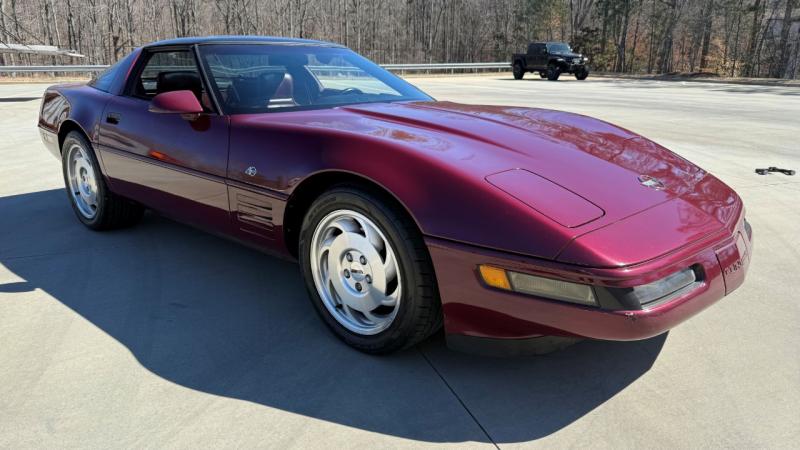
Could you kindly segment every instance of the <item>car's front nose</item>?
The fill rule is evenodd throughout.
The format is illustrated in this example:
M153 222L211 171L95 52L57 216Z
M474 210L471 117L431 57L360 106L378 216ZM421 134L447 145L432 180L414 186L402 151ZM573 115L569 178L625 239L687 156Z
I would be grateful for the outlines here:
M486 338L511 343L546 336L578 337L609 340L638 340L661 334L693 316L734 290L742 283L750 261L752 233L740 210L738 219L722 230L653 260L630 266L607 268L596 268L560 263L479 248L430 237L427 242L435 267L445 318L445 329L449 340L454 337ZM594 303L580 304L515 289L511 281L506 288L491 287L479 269L483 266L499 268L509 274L516 273L530 275L534 278L566 281L570 284L591 286L594 293ZM636 297L630 297L635 288L659 286L665 282L677 283L675 292L637 304ZM678 275L688 271L692 274L689 278ZM653 292L645 289L637 292Z

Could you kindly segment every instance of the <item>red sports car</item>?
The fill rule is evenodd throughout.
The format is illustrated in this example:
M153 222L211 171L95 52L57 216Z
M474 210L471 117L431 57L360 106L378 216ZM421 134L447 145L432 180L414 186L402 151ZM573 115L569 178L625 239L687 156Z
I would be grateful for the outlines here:
M625 129L589 117L552 110L439 102L343 46L318 41L254 37L204 37L163 41L139 48L87 84L57 85L45 92L38 124L46 147L61 160L68 198L79 220L93 230L132 226L148 209L298 261L313 304L331 330L351 346L370 353L388 352L417 344L443 326L450 346L491 353L541 352L578 339L635 340L661 334L730 293L743 282L750 258L752 233L739 196L718 179L661 146Z

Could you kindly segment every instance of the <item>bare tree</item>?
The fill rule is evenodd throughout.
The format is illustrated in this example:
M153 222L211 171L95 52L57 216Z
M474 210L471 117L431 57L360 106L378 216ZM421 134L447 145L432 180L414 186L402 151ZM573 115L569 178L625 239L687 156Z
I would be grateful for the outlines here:
M762 76L796 76L800 49L795 24L798 0L25 0L0 0L0 38L3 42L50 43L76 49L87 56L87 63L111 63L142 43L179 36L222 34L263 34L328 40L344 44L381 63L507 61L511 53L522 51L530 40L564 40L591 58L593 70L628 72L667 72L675 70L708 70L729 75ZM3 55L2 64L72 63L68 57Z

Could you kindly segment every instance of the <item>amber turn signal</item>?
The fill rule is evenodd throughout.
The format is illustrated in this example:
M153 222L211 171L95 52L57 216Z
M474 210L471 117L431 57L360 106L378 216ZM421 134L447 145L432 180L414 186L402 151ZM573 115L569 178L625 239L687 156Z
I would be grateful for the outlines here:
M483 280L489 286L506 290L511 290L511 286L507 276L505 270L497 267L486 265L480 265L479 268L480 273Z

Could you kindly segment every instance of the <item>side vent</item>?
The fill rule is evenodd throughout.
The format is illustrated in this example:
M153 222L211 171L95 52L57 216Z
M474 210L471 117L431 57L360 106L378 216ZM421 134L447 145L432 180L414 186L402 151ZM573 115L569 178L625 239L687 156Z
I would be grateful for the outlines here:
M235 205L236 216L239 226L242 231L256 235L260 237L272 240L275 236L274 235L273 212L272 203L260 197L248 194L237 192L235 195Z

